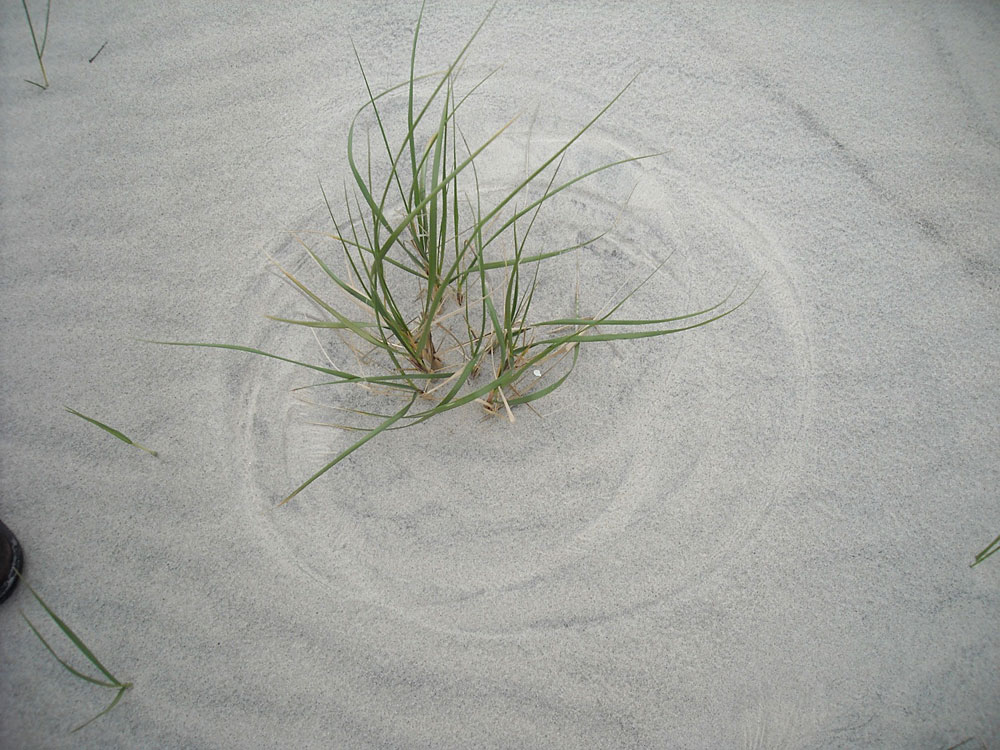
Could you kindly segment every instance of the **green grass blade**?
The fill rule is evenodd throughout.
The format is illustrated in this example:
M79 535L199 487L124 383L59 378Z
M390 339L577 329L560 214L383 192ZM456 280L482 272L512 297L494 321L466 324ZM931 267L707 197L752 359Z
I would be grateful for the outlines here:
M65 622L59 618L22 576L21 581L28 589L36 600L60 629L81 653L89 661L110 681L120 688L121 683L107 670L90 650Z
M512 125L519 117L515 116L493 134L479 147L443 178L436 188L434 193L425 196L421 202L413 207L407 215L393 231L383 244L380 252L385 253L406 229L414 218L435 198L437 194L454 181L460 173L473 164L474 160Z
M158 456L157 452L149 449L129 438L119 431L93 418L87 416L71 408L64 406L66 411L86 421L91 423L112 435L121 441L140 449L153 456Z
M484 242L484 246L488 246L496 239L517 219L531 211L544 202L577 183L603 171L625 164L659 156L661 154L647 154L622 159L604 164L577 176L548 191L544 195L513 214L507 221L500 225L488 239ZM515 193L513 193L483 218L483 222L488 222L504 207L508 204ZM526 187L543 170L538 170L532 178L523 182L516 188L518 192ZM562 152L558 152L547 164L562 155L567 145Z
M377 96L373 94L362 63L356 49L355 54L369 97L369 102L359 109L355 115L348 130L347 149L348 162L355 183L372 212L376 242L381 226L392 232L392 227L383 211L386 197L394 181L398 188L402 202L407 205L406 193L399 182L398 165L400 154L393 158L392 152L376 101L382 96L403 85L408 85L412 88L413 80L412 75L408 82L389 89ZM372 185L370 170L371 161L370 146L368 152L369 176L366 181L357 166L354 156L354 132L358 119L370 105L372 109L391 165L390 177L380 202L376 203L371 191Z
M373 267L374 273L380 280L384 294L389 295L388 286L381 271L381 260L415 218L451 183L457 179L459 173L473 164L476 157L490 145L517 120L516 116L497 131L448 174L444 176L434 190L413 207L407 215L391 233L380 247ZM391 316L386 312L386 319L393 328L397 338L407 350L411 360L415 363L421 363L420 351L416 350L415 343L401 315L395 310ZM437 309L447 288L443 286L437 290L431 309ZM350 157L352 171L356 174L356 180L362 181ZM376 316L383 314L382 305L377 305ZM445 277L451 279L453 272L453 268ZM370 196L366 189L362 186L362 192ZM348 137L350 151L351 131ZM380 210L372 203L373 210Z
M608 234L607 230L593 237L571 246L529 256L523 257L520 262L524 264L534 263L549 259L570 253L598 241ZM484 262L483 267L484 270L491 270L506 267L513 263L513 259L508 258L501 260Z
M51 0L47 0L46 7L46 12L45 23L39 57L43 57L47 41L47 36L49 28L49 24L51 4Z
M22 4L36 53L36 57L40 67L43 77L43 83L38 83L27 79L23 79L28 83L34 85L43 90L47 90L49 84L46 73L43 60L49 24L51 0L47 0L45 23L41 45L39 45L33 23L31 19L26 0L22 0Z
M539 201L519 242L516 221L512 224L515 253L510 270L510 275L505 303L505 323L509 340L506 348L512 351L516 337L513 329L517 320L525 320L537 285L539 265L535 265L533 278L527 295L523 299L520 294L520 269L524 263L524 250L529 236L542 207L545 197L549 194L562 166L564 159L560 158L549 180L543 195L543 200ZM517 216L519 212L515 209L514 215ZM528 335L524 330L523 335Z
M528 403L548 395L559 387L564 383L575 368L578 360L579 352L579 346L574 346L572 352L572 361L567 371L555 381L548 385L535 391L519 396L508 398L508 404L511 406ZM521 372L527 371L524 367Z
M114 688L121 687L116 683L106 682L81 672L76 669L59 656L48 642L41 634L24 612L20 611L21 615L31 630L58 663L67 671L80 679L92 684L107 688Z
M546 339L535 341L518 350L522 352L538 346L567 343L579 343L628 340L655 337L674 334L695 329L719 320L733 313L749 300L749 296L735 306L707 319L688 325L671 328L642 331L635 331L598 334L580 334L576 333L553 339ZM606 323L599 320L590 322L589 329Z
M587 131L597 122L628 89L639 76L636 75L585 125L571 138L530 175L521 182L506 198L502 200L484 217L483 221L488 222L508 204L528 185L558 159ZM541 200L545 200L590 175L621 164L639 160L650 156L631 157L599 167L566 183ZM499 229L484 245L488 245L513 221L513 217ZM531 204L521 211L526 212L534 208L536 204Z
M365 256L366 252L374 258L375 252L376 240L366 223L361 221L362 207L357 191L353 193L357 214L357 220L352 210L345 184L345 204L348 214L348 220L354 240L353 246L356 250L357 263L346 242L343 246L343 252L354 274L364 286L367 295L371 301L371 306L377 310L376 304L377 282L371 265ZM361 224L365 240L363 248L360 243L357 230L358 224ZM406 267L401 262L400 267Z
M491 296L487 295L485 302L494 330L494 335L498 344L501 348L501 361L505 361L507 357L507 352L504 346L508 340L505 335L504 328L500 320Z
M452 182L456 180L459 174L471 165L475 171L474 160L508 128L516 121L517 116L509 121L478 148L449 173L443 177L441 181L430 194L414 207L404 221L386 241L386 245L390 245L398 236L415 216L432 200ZM444 277L446 281L437 290L429 307L433 310L439 309L442 300L448 289L447 285L453 281L460 259L456 258L455 262ZM478 233L479 227L474 234Z
M490 386L463 397L457 401L452 402L470 377L472 372L481 359L482 352L477 352L472 355L449 392L432 408L416 414L407 414L406 418L410 420L409 424L387 428L391 430L403 429L415 426L438 414L469 402L490 391Z
M388 341L391 335L412 361L416 358L411 341L412 337L405 322L397 312L393 314L383 305L378 296L378 289L380 285L385 289L384 276L381 264L374 249L362 246L357 239L356 225L350 210L350 202L347 197L345 188L345 201L348 211L348 216L355 239L353 246L359 249L358 260L364 270L364 276L360 272L346 242L342 240L344 252L350 266L364 288L367 296L365 304L373 311L378 334L382 342L382 347L398 370L403 370L396 353ZM370 246L377 244L375 239L369 232L367 225L363 225L367 241ZM374 261L371 266L366 262L362 249L370 253ZM321 263L318 257L314 256L316 260L329 275L334 276L328 267ZM402 268L406 267L389 257L387 261ZM330 210L330 215L339 234L339 228ZM359 217L361 214L360 200L358 201Z
M379 246L374 255L372 277L381 290L381 297L377 294L372 295L376 316L385 320L396 338L407 349L412 360L419 361L419 354L413 350L410 341L412 337L405 325L405 321L393 299L391 289L385 280L382 264L389 251L419 212L415 211L394 229L384 214L383 208L392 180L398 180L398 163L401 153L394 160L388 150L391 161L390 181L380 203L376 203L370 188L370 176L367 182L358 168L354 155L354 134L358 119L368 106L373 106L387 149L388 143L375 102L384 95L404 85L412 85L413 76L410 81L387 90L378 95L373 95L369 87L370 102L357 111L348 130L347 149L348 163L356 185L372 213L375 246ZM383 227L390 232L390 237L383 245L378 242L379 232ZM403 203L407 205L406 197L400 187ZM441 89L441 81L431 98Z
M147 340L143 339L147 343L168 346L199 347L222 349L249 353L296 365L340 378L340 382L347 383L375 383L410 391L417 390L413 386L397 381L408 381L426 379L441 379L449 377L449 373L403 373L391 375L367 376L360 376L330 368L311 364L273 354L257 349L238 345L220 344L200 342L175 342Z
M31 19L26 0L22 0L22 4L28 23L30 32L36 53L36 56L40 58L42 54L39 46Z
M364 280L370 275L366 266L366 272L363 276L353 262L353 257L347 250L348 246L362 253L374 256L375 251L370 247L359 242L342 236L338 227L338 234L322 233L326 237L340 242L344 247L345 253L351 262L353 271L360 279ZM404 272L420 279L425 279L426 275L419 269L391 257L384 257L384 261ZM307 246L300 241L313 258L331 277L336 283L341 284L336 275L331 272L326 264ZM370 304L370 291L366 286L363 298L356 289L350 288L344 289L353 296L364 300L366 304ZM415 264L418 260L410 254L411 259Z
M409 130L406 143L409 147L411 156L411 174L416 177L415 156L416 152L413 140L413 135L416 128L445 84L450 80L471 46L492 14L496 5L496 0L487 11L482 20L467 40L448 68L443 74L437 86L427 99L419 115L415 118L409 112L408 117ZM417 34L415 30L411 56L410 81L410 99L412 103L412 81L416 80L414 76L415 69L414 65L417 39ZM421 18L423 13L423 2L421 8Z
M414 137L416 125L414 118L414 87L415 65L417 46L420 28L426 3L422 2L414 30L411 48L407 111L408 125L407 140L411 166L411 175L416 176L418 171L416 163L416 147Z
M415 414L407 413L404 418L411 421L406 424L386 428L390 431L408 428L416 425L439 413L451 409L449 405L470 378L473 372L483 356L481 350L471 354L461 373L455 378L455 382L445 396L441 397L437 404L429 409ZM470 400L463 397L459 405L466 403Z
M391 347L384 338L375 337L365 330L368 326L352 320L346 317L308 288L293 275L276 262L271 260L286 279L292 284L306 297L328 313L345 327L351 330L360 338L381 349L387 349ZM370 299L360 298L369 303ZM307 252L312 255L311 251L306 247Z
M407 414L419 394L414 392L407 404L383 423L370 431L362 438L341 452L331 461L314 474L280 502L279 506L284 505L315 481L349 455L392 425Z
M414 420L413 424L416 424L438 414L460 407L466 404L480 399L495 390L508 386L522 376L532 366L550 356L559 349L562 343L555 343L549 345L541 352L533 356L516 369L511 369L483 385L448 402L443 401L424 411L408 416Z
M376 101L379 97L374 95L371 88L359 54L352 41L352 48L369 97L369 102L360 110L359 114L370 105L375 116L385 149L391 160L392 152ZM405 204L406 200L405 193L399 180L398 174L394 163L387 187L387 192L394 180L398 188L401 199ZM370 180L366 184L355 172L355 178L361 188L366 190ZM349 158L352 153L352 140L349 135L348 144L348 150ZM379 209L377 216L389 228L388 224ZM376 205L368 194L369 204L374 210ZM412 96L413 75L408 82ZM353 131L353 122L350 130ZM386 196L383 195L383 203ZM371 160L369 156L369 165Z
M705 309L666 318L652 319L618 319L610 318L606 315L598 318L565 318L542 321L534 324L535 327L563 326L643 326L658 325L680 321L702 316L720 308L733 296L730 292L723 300Z
M440 196L431 201L426 214L425 245L423 254L426 260L428 281L424 304L423 323L418 329L417 350L422 353L426 351L430 345L433 322L437 315L441 297L437 292L444 287L441 278L441 267L443 262L444 242L447 231L447 185L439 192L438 187L443 173L446 169L448 115L453 93L450 82L446 93L438 128L433 139L433 153L428 147L428 154L432 153L431 164L431 195Z
M989 545L976 555L975 560L969 567L974 567L988 558L998 551L1000 548L1000 535L989 544Z
M120 686L115 697L107 707L89 720L71 730L71 733L76 733L103 716L109 712L120 702L126 691L132 687L132 683L125 683Z
M271 320L288 324L314 328L333 329L345 329L353 331L359 327L375 327L375 324L370 322L352 321L345 323L330 321L298 320L279 317L270 315L265 317Z

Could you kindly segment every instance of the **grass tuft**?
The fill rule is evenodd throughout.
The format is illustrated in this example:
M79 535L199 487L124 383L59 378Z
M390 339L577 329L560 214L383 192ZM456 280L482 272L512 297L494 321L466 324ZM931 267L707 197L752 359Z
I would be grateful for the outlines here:
M324 188L320 187L334 230L324 236L339 248L339 260L327 258L300 236L296 238L330 289L322 292L278 265L279 274L318 312L316 318L272 318L285 325L331 332L347 345L356 360L355 372L305 363L256 349L228 344L165 342L158 343L232 350L289 362L332 377L324 386L354 384L375 393L404 395L408 400L377 413L350 409L365 422L337 426L365 433L281 501L286 503L361 446L384 431L408 428L455 408L475 403L489 413L514 421L514 410L553 393L565 383L577 364L582 345L669 335L705 326L735 312L749 297L733 302L732 293L714 306L674 317L624 318L618 311L664 264L643 280L610 299L607 311L584 316L578 298L569 314L556 318L539 317L533 305L543 274L554 259L574 254L605 235L554 247L533 245L535 223L554 197L582 181L615 167L658 155L626 157L568 177L562 174L566 153L633 86L633 77L595 114L497 200L482 191L478 164L518 117L500 125L478 145L471 145L458 121L465 102L492 74L459 93L458 77L470 47L490 14L478 25L447 69L438 74L418 75L416 64L423 5L413 31L407 79L383 91L373 90L358 50L354 51L368 98L354 114L347 135L347 161L350 177L339 219ZM406 96L405 112L390 118L389 95Z

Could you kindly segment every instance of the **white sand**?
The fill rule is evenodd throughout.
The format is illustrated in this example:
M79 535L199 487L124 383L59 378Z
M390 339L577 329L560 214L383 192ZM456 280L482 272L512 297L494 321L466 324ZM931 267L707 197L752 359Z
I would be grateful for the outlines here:
M289 229L325 229L317 180L336 187L346 178L345 129L364 92L348 40L353 37L375 85L403 77L416 10L411 4L323 3L282 12L276 3L55 3L45 63L53 86L44 94L21 80L39 75L19 4L0 10L0 223L2 258L0 515L25 544L29 579L117 676L136 685L115 710L73 737L67 732L112 697L67 675L44 651L18 615L20 607L55 634L24 589L0 608L0 746L7 748L481 747L898 748L994 747L1000 744L1000 559L969 570L973 555L998 533L1000 292L1000 9L991 4L685 4L501 3L470 57L475 71L506 63L463 119L474 132L542 103L538 133L552 135L584 122L637 70L643 75L580 147L581 159L666 151L577 193L545 231L571 239L639 182L619 232L589 256L592 277L641 269L675 247L678 253L640 300L643 308L681 312L764 278L749 304L719 324L673 338L589 349L568 386L511 426L466 412L373 442L286 507L272 506L347 438L306 425L315 409L295 404L288 389L314 379L292 367L231 352L160 348L138 338L244 343L319 360L313 340L262 318L295 303L266 266L267 253L290 259ZM449 61L486 6L430 2L420 55L425 70ZM107 422L161 453L157 461L65 413L63 403Z

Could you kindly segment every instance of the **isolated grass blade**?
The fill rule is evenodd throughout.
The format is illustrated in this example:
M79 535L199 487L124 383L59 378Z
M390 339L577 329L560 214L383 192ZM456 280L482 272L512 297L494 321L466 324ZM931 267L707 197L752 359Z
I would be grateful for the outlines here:
M120 701L126 692L132 687L132 683L125 683L120 686L115 697L107 707L90 719L74 728L70 733L76 733L103 716L112 710Z
M969 567L974 567L988 558L998 551L1000 548L1000 536L998 536L985 548L975 556L975 560Z
M91 423L122 441L126 443L142 450L155 457L159 454L132 440L119 431L111 427L68 407L63 408L68 412L79 417L84 420Z
M25 613L21 610L20 614L32 631L45 647L61 666L73 675L87 682L106 688L115 688L120 687L118 684L104 681L85 674L77 670L59 656L48 642L41 634Z
M28 582L19 574L21 580L52 620L82 654L112 683L118 687L123 686L100 662L83 642L62 619L57 616Z
M31 35L37 58L43 78L43 85L33 81L25 79L26 82L45 90L49 87L49 84L44 66L43 59L47 37L49 23L51 0L47 0L45 22L41 44L39 44L27 5L26 0L21 0Z
M72 675L89 683L105 688L118 690L116 696L108 706L94 717L73 729L72 732L77 732L94 721L107 713L118 704L126 691L132 687L132 682L121 682L107 669L81 639L47 604L17 570L19 579L50 618L75 647L108 681L101 680L79 671L59 656L22 610L21 615L32 631L58 663Z

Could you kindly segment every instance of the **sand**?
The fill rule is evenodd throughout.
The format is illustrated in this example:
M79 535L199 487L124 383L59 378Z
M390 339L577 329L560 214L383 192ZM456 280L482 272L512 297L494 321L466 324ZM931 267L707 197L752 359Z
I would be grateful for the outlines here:
M23 587L0 608L0 746L7 748L481 747L850 748L988 748L1000 745L1000 561L967 566L1000 529L997 353L1000 349L1000 9L989 3L678 4L500 3L470 55L470 75L505 65L467 106L469 134L482 135L518 112L539 113L532 136L542 145L584 123L638 71L637 81L577 148L579 163L659 151L662 156L612 172L556 204L541 237L571 240L611 216L636 187L615 233L586 250L581 297L597 308L622 280L675 253L635 302L635 311L683 312L759 286L745 307L714 325L663 339L590 347L567 386L510 424L468 410L374 441L283 508L274 505L349 438L312 424L325 407L296 402L290 389L316 380L302 369L233 352L159 347L141 339L230 342L321 362L314 338L265 319L299 304L268 266L268 256L300 264L290 230L329 230L318 185L343 185L346 127L366 94L349 41L354 40L374 86L405 77L415 4L85 3L54 5L45 62L52 88L44 92L22 81L40 76L20 6L0 10L0 313L0 516L25 545L28 579L118 678L135 683L116 709L73 736L68 733L113 697L63 672L19 617L22 608L67 657L68 648ZM419 55L424 70L449 62L488 6L429 2ZM160 452L154 459L64 412L64 404L103 421ZM502 174L511 157L502 150L481 160Z

